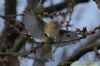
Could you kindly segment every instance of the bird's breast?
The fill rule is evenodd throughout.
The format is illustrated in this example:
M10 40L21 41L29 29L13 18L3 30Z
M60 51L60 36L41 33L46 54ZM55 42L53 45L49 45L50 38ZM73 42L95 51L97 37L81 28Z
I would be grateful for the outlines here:
M47 29L46 28L45 33L49 38L53 38L57 36L59 32L59 30L57 29L55 30Z

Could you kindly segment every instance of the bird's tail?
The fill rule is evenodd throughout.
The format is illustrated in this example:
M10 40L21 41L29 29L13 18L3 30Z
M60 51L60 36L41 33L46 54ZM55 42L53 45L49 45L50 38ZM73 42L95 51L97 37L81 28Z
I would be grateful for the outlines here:
M45 61L37 60L35 60L33 66L45 66Z
M45 45L37 50L35 56L35 61L33 66L45 66L45 62L47 62L51 60L52 58L52 50L51 46L50 46L47 44L45 44Z

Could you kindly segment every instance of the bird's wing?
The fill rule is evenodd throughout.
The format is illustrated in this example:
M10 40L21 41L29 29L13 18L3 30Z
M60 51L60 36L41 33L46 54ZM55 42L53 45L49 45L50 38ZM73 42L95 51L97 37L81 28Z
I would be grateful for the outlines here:
M33 35L34 38L36 38L36 39L43 39L44 36L43 29L41 27L45 23L37 17L36 13L34 12L34 9L35 9L34 5L32 5L32 2L33 2L33 4L34 4L34 0L28 0L28 4L24 12L23 21L24 22L26 30L29 32L30 34ZM37 0L36 0L37 1ZM31 3L30 2L31 2ZM37 2L36 3L37 3Z
M76 32L68 32L64 30L61 30L59 34L56 39L56 41L51 45L58 47L62 47L66 45L73 44L78 43L76 42L80 40L80 38Z
M44 44L44 46L40 48L36 51L36 58L37 58L43 61L47 61L52 59L52 48L50 44Z

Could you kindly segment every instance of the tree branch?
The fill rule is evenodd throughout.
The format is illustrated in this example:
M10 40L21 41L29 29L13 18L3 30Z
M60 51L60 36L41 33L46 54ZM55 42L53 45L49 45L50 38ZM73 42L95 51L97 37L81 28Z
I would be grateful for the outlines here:
M75 61L76 61L86 53L90 51L91 51L95 50L93 48L96 46L100 47L100 42L96 43L95 43L98 38L99 40L100 36L100 29L97 34L96 32L96 35L95 35L88 37L88 42L83 42L81 43L85 45L83 46L82 46L76 50L78 52L74 52L71 56L70 54L70 58L69 56L66 60L61 61L61 63L57 65L60 66L70 66L70 64L74 62ZM87 40L87 39L86 38L86 40Z

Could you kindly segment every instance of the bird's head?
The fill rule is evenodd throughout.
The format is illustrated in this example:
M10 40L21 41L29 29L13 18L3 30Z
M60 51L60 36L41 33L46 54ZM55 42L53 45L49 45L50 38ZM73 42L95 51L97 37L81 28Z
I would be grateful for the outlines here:
M51 21L51 22L45 25L44 28L45 29L58 29L59 27L59 25L57 21Z

